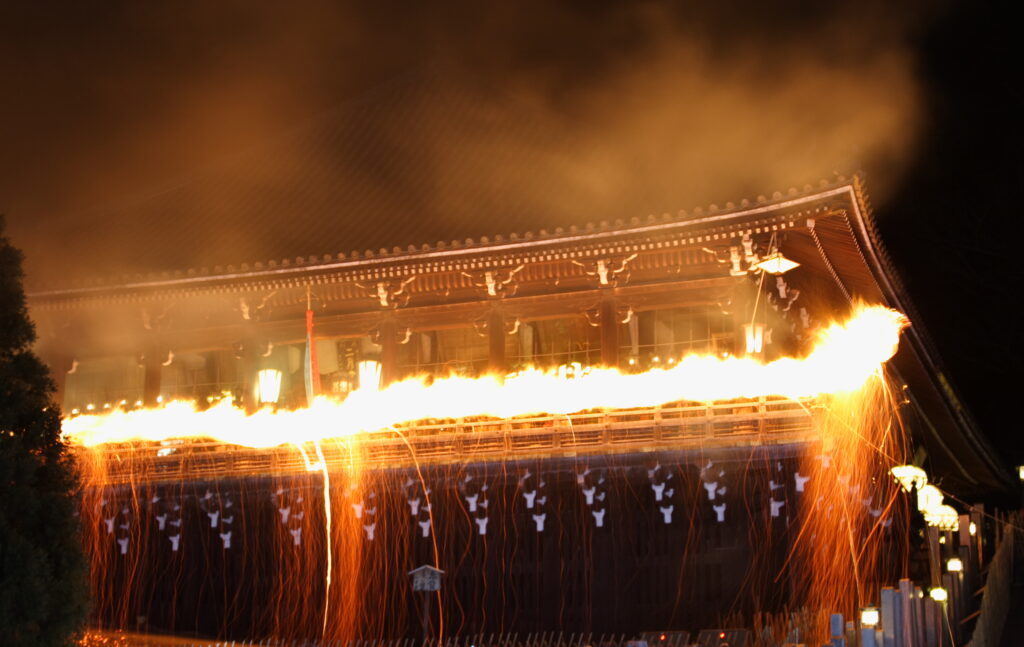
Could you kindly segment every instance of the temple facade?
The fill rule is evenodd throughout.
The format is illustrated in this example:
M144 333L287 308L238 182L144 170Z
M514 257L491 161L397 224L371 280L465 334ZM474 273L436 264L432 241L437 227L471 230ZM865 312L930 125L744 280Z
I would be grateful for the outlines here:
M821 327L848 314L858 302L887 305L908 315L912 323L888 368L918 461L964 497L983 496L1012 486L1004 468L959 401L878 237L863 189L857 179L686 213L460 241L141 276L30 294L30 306L40 334L38 351L53 369L65 415L150 407L182 398L210 406L228 396L245 409L302 407L307 401L307 312L312 313L314 363L321 393L340 400L359 388L383 387L410 377L506 375L532 367L580 374L592 367L615 367L628 374L669 367L690 354L771 359L806 354ZM378 635L414 635L420 625L402 574L435 558L446 572L444 619L461 632L546 631L569 625L600 633L708 627L737 614L785 609L790 585L765 576L782 568L803 513L801 453L818 433L813 407L784 397L712 402L673 402L644 408L496 419L487 417L415 421L359 445L359 465L378 474L372 484L339 495L355 517L373 571L367 595L396 602L395 626L375 628ZM123 626L143 617L145 627L249 638L276 630L258 611L275 595L271 584L242 585L291 543L310 542L325 488L294 447L257 451L200 441L140 449L146 458L109 461L99 505L95 549L106 553L98 622ZM132 550L149 557L147 575L128 577L118 560ZM326 462L341 465L349 448L324 447ZM260 385L265 375L275 376L273 398ZM309 596L325 595L312 583Z

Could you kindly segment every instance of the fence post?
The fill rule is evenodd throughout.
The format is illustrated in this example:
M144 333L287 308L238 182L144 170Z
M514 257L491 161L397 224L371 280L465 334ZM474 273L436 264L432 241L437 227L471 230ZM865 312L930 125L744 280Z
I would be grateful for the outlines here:
M876 643L876 630L872 627L861 627L860 632L860 647L878 647Z
M911 600L913 593L913 583L908 579L904 578L899 580L900 625L897 629L899 637L899 644L903 647L914 647L914 638Z
M923 594L921 587L914 587L912 601L914 611L913 616L915 627L914 637L915 645L924 645L925 636Z

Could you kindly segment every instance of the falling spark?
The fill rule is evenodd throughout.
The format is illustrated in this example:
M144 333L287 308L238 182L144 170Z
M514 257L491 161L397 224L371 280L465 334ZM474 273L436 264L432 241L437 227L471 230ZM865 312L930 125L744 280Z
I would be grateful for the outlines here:
M326 560L325 576L325 590L322 635L326 637L330 617L329 613L330 593L332 581L333 553L331 536L332 518L330 487L330 476L326 459L318 441L315 445L318 461L317 465L323 477L323 495L324 499Z

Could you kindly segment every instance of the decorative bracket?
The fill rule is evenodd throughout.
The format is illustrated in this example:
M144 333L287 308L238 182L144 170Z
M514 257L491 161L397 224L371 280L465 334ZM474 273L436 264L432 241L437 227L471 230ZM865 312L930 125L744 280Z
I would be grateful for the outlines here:
M170 319L169 315L175 304L171 303L166 305L160 313L154 316L148 307L143 306L140 310L140 319L143 329L149 331L156 331L163 330L169 327Z
M486 270L476 275L465 272L461 273L471 280L472 284L478 288L484 288L488 297L495 298L515 295L519 284L514 282L515 276L524 269L525 265L521 264L514 269L510 270Z
M627 305L620 305L615 308L614 312L616 323L623 324L628 324L635 314L631 306ZM600 303L585 310L584 314L589 325L596 327L601 326L602 314L602 309Z
M374 285L370 286L359 283L354 284L367 291L367 296L377 300L381 308L389 309L393 309L404 306L408 303L410 296L406 291L406 287L418 278L416 275L400 280L378 281Z
M585 269L584 273L588 276L597 277L599 284L603 287L610 287L628 281L629 275L627 268L630 262L637 258L638 254L634 253L621 259L608 258L598 259L589 263L585 263L574 260L570 262Z
M404 330L395 330L395 341L400 345L404 345L410 341L412 334L411 328L405 326ZM380 326L371 330L369 334L374 344L382 345L385 340L383 336L384 332Z
M250 302L249 298L256 299L252 297L248 298L244 296L240 297L237 310L244 321L259 320L268 315L271 309L268 304L271 298L276 295L277 290L274 290L262 296L258 305L253 306Z

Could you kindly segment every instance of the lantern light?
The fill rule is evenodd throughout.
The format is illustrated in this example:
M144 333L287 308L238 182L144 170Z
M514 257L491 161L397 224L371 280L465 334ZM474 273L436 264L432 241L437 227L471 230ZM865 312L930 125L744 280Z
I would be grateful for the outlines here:
M937 508L943 504L943 496L940 490L931 484L922 486L918 491L918 510L927 516L927 513Z
M959 514L955 509L947 505L939 505L922 512L928 525L937 527L941 530L956 531L959 526ZM945 538L940 536L940 540Z
M359 387L361 389L379 390L381 383L381 363L374 361L368 360L366 361L360 361L358 365Z
M970 536L975 536L977 532L977 528L976 523L972 521L969 525L969 532Z
M746 346L746 352L749 354L756 354L762 352L764 347L764 324L743 324Z
M860 620L862 627L873 628L879 624L880 620L880 613L878 608L869 606L861 609Z
M259 403L264 404L275 404L279 401L281 387L282 375L281 371L274 369L263 369L258 372L258 377L257 394Z
M939 587L935 587L930 590L929 595L932 599L938 602L944 602L948 599L948 595L947 591L943 588Z
M963 565L962 560L956 557L952 557L947 562L947 571L952 573L957 572L961 572L963 569Z
M904 491L908 493L915 488L919 490L925 486L928 482L927 475L924 470L919 467L911 465L901 465L891 468L890 472L893 476L900 484Z
M799 263L787 258L776 249L753 266L755 268L771 274L781 275L799 266Z

